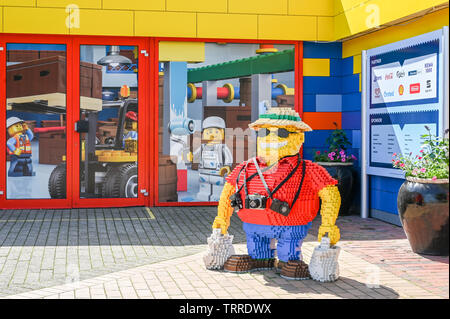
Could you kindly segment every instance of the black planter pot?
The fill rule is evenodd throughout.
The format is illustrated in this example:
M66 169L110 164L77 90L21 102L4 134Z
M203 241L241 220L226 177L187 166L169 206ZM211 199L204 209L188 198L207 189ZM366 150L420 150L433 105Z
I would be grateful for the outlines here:
M339 214L339 216L346 215L350 215L349 209L351 205L352 201L353 187L354 181L352 168L354 163L344 163L322 162L316 162L320 165L326 169L332 178L336 179L338 182L337 186L341 197L341 204Z
M419 179L407 177L407 179L402 185L398 192L397 204L401 222L412 249L414 253L444 256L449 255L449 185L448 180L441 180L433 181L426 179Z

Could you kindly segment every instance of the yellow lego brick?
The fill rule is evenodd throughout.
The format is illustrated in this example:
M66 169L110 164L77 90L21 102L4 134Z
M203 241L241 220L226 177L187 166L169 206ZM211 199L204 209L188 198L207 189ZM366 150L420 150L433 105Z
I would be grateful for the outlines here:
M75 5L79 8L97 9L101 9L102 7L102 0L75 0L77 1L71 0L36 0L36 6L39 7L57 7L64 8L69 5Z
M412 37L418 35L436 30L448 25L449 13L449 9L446 8L441 10L431 13L415 21L413 21L405 25L392 26L360 37L343 42L343 58L356 55L361 54L361 51L380 46Z
M3 32L3 10L1 7L0 12L0 32Z
M333 7L334 11L333 12L333 16L335 16L339 15L339 14L344 12L343 6L342 5L342 1L340 0L334 0L333 3Z
M228 13L236 13L259 14L288 14L288 9L287 0L280 0L276 1L270 0L246 0L244 1L240 0L229 0Z
M414 17L417 13L445 3L447 1L439 0L428 0L418 1L400 0L396 1L378 0L369 0L360 5L355 6L351 9L346 11L342 14L345 18L340 17L338 25L337 24L339 38L347 37L364 31L373 29L377 27L409 16Z
M36 0L0 0L0 6L5 6L24 7L35 7L36 3Z
M258 39L294 40L315 41L317 38L317 17L309 16L286 16L262 15L258 19Z
M162 11L166 10L165 0L125 0L127 1L121 0L102 0L103 4L103 9L131 10L153 10Z
M70 34L87 35L133 36L133 12L127 11L101 10L80 9L80 21L79 28L70 28Z
M223 13L227 13L227 0L217 0L213 1L209 0L193 0L189 1L183 0L167 0L167 11L172 11L195 12L206 12Z
M353 56L353 74L361 73L361 63L362 63L361 59L362 57L360 53L359 55L357 55Z
M36 8L14 7L3 7L3 32L8 33L25 33L48 34L68 34L69 30L66 26L66 20L68 19L68 15L63 8Z
M303 75L306 76L330 76L330 60L328 59L318 59L304 58L303 61Z
M197 16L197 33L198 37L211 38L230 38L253 39L257 39L258 24L257 15L229 14L217 14L199 13Z
M334 39L334 18L332 17L319 17L321 16L317 17L318 21L317 26L318 30L317 31L317 40L320 41L333 41Z
M135 11L135 36L151 36L174 37L196 37L196 13L166 12L153 12Z
M205 46L204 42L190 42L164 41L160 41L159 44L159 62L176 61L185 61L191 63L200 62L204 62L205 58Z
M334 0L317 0L313 1L309 0L289 0L288 5L289 10L288 13L290 15L303 15L324 16L334 16Z

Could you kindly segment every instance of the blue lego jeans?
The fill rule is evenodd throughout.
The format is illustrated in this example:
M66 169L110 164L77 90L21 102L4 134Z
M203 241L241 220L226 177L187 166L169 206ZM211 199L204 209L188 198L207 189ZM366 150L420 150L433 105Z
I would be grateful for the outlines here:
M311 225L311 222L305 225L289 226L258 225L247 223L243 223L243 228L246 234L248 254L254 259L261 259L274 258L275 249L271 248L271 240L275 238L277 241L277 256L280 261L299 260L301 257L301 247L303 240L306 236Z

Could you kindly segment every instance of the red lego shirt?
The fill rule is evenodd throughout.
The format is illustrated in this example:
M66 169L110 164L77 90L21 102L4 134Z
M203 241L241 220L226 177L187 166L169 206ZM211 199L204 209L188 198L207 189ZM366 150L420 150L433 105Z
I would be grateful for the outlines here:
M308 160L305 160L306 171L301 192L296 202L287 217L270 209L272 201L269 197L265 209L249 209L243 208L238 211L238 215L243 222L262 225L270 225L287 226L304 225L313 220L318 212L320 203L318 193L323 188L330 185L336 185L337 181L331 177L325 169L319 165ZM296 167L298 156L293 156L284 158L270 168L257 157L258 165L259 165L270 191L273 191L276 186ZM300 184L302 175L302 164L301 163L291 178L272 196L291 205ZM247 164L246 175L247 178L257 172L252 159L237 166L226 179L231 185L236 186L236 181L239 173L242 167ZM258 175L247 182L248 193L253 194L257 193L268 197L268 195L261 180ZM244 176L244 170L239 177L238 187L243 186ZM245 202L245 192L243 187L240 194L244 204Z

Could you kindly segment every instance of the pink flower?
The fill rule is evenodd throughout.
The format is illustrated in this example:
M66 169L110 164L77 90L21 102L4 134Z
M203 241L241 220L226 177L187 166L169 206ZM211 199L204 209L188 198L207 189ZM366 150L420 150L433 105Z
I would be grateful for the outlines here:
M344 162L346 161L346 158L344 157L342 157L341 161Z
M328 156L332 155L330 156L335 156L337 154L335 152L332 152L328 154L330 155Z
M401 162L400 167L404 167L405 165L406 164L402 163Z
M432 178L433 181L437 179L436 175L435 177L434 175Z
M357 159L352 153L351 157L354 161L355 160Z
M316 154L319 155L320 155L320 151L317 151Z
M426 172L426 168L422 168L421 167L420 172L425 173Z
M415 168L412 172L412 175L417 175L417 171Z
M419 160L423 159L421 158L423 157L418 157Z
M397 159L394 163L394 165L398 165L400 161L398 160Z
M423 151L425 150L420 150L421 153L425 152Z
M341 155L345 154L345 152L346 151L342 150L339 152Z
M393 156L397 156L397 153L393 153Z

